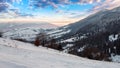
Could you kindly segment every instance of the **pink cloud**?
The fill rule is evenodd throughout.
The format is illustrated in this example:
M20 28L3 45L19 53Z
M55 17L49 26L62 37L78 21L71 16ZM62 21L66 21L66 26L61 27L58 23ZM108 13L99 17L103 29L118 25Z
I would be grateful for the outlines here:
M94 6L95 7L91 10L95 11L99 11L103 9L112 9L116 7L120 6L120 0L105 0L105 1L98 4Z

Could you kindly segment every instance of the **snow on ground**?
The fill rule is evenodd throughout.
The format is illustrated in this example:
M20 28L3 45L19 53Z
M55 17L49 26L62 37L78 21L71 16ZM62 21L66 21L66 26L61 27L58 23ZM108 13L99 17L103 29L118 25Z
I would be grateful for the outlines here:
M43 22L38 22L40 23L35 22L31 23L23 22L10 22L8 23L0 23L0 31L3 32L10 31L16 29L27 28L27 27L31 28L35 28L48 29L53 29L59 27L57 26L49 23Z
M109 37L109 41L112 41L110 42L117 40L119 35L115 34L117 35L110 35Z
M87 36L81 36L79 37L72 37L61 41L62 43L65 42L74 42L84 38L87 38Z
M62 42L75 42L76 38L74 37L72 38L71 38L61 41Z
M38 33L39 35L40 31L41 33L45 31L44 30L39 28L34 28L28 27L26 28L16 29L3 33L3 37L6 38L20 39L24 39L28 41L34 41L35 38Z
M51 34L50 33L50 37L58 38L70 32L72 30L68 30L64 31ZM60 29L60 31L61 31L61 30Z
M120 64L120 55L117 55L113 56L112 54L111 58L113 62L119 62Z
M46 33L51 37L57 38L61 37L66 34L72 31L70 30L69 30L63 27L64 28L59 29L61 28L54 29Z
M78 52L80 52L84 50L86 46L82 46L84 47L80 47L78 50Z
M0 38L0 67L3 68L118 68L120 67L120 63L116 63L110 62L99 61L91 60L75 56L71 55L61 52L54 50L47 48L49 49L42 47L36 47L31 44L27 43L19 42L14 40L4 39Z
M68 53L70 47L74 46L74 44L68 44L62 48L64 49L63 52Z
M27 41L34 41L36 37L36 35L38 35L40 33L46 33L51 37L58 38L70 32L72 30L62 29L57 28L55 29L49 29L45 28L47 29L43 28L45 29L38 27L25 27L23 28L15 28L11 30L9 30L3 33L3 37L6 38L19 39L23 39ZM50 30L50 31L49 32L49 30Z
M44 32L45 32L52 29L57 28L57 26L49 23L42 22L40 23L0 23L0 32L4 33L2 34L4 38L20 39L23 39L27 41L34 41L37 34Z

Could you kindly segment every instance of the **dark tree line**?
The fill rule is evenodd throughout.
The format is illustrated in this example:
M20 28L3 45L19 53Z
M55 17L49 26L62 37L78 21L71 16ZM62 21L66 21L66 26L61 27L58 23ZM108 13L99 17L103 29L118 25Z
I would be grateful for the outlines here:
M46 34L45 33L41 33L38 35L37 36L34 43L36 47L37 46L41 46L50 48L60 50L62 50L62 45L61 47L60 43L57 43L56 39L50 37Z

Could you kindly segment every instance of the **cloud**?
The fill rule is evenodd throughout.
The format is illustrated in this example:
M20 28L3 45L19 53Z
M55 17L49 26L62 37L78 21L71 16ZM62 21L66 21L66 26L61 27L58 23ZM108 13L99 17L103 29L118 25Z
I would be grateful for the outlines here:
M24 17L32 17L33 15L32 14L22 13L19 11L19 8L15 8L12 4L15 2L19 4L19 3L23 1L21 0L0 0L0 18L11 18Z
M95 3L97 3L103 1L101 0L30 0L30 4L33 6L38 7L44 7L51 6L55 8L56 8L61 5L74 4L85 4L92 3L90 4Z
M53 6L51 7L56 8L63 5L76 4L81 4L79 5L84 4L91 4L95 6L91 9L89 10L94 11L99 11L103 9L111 9L115 7L120 6L119 2L120 4L120 0L30 0L30 4L35 7L42 7L43 8L49 6Z
M71 19L75 19L80 20L90 15L92 13L90 13L86 11L66 11L66 13L65 11L63 15L67 18Z
M0 12L4 12L8 10L6 9L9 9L12 5L13 2L19 2L23 0L0 0Z
M56 13L58 13L58 15L62 15L62 13L64 17L72 18L77 19L75 18L80 18L84 16L84 17L91 14L92 13L97 12L104 9L111 9L115 7L120 6L120 0L27 0L29 1L29 5L27 5L33 8L38 9L39 7L44 8L50 6L54 8L57 8L61 6L62 7L63 5L66 9L67 7L64 5L68 5L75 4L81 5L86 4L84 5L89 4L90 4L94 6L93 8L88 8L91 10L87 11L79 12L79 11L77 12L73 10L72 13L70 10L66 10L68 9L64 10L60 9L61 10L56 9ZM22 18L27 17L33 17L34 15L26 13L21 13L21 11L19 11L19 7L17 10L16 8L12 6L12 2L13 3L15 2L19 4L20 3L25 0L0 0L0 14L2 11L2 13L1 15L5 16L9 18L10 16L10 18L14 17L12 18L19 17L24 17ZM66 12L66 11L70 11L70 12ZM13 7L12 9L10 8Z
M7 3L0 3L0 12L2 12L6 10L8 7L9 9L9 4Z
M120 4L120 0L29 0L31 1L30 4L35 7L40 7L44 8L48 6L52 6L54 8L59 8L57 7L62 6L67 7L63 5L67 5L76 4L81 5L85 4L83 5L89 4L93 5L93 8L89 8L88 10L81 12L77 12L73 10L72 12L66 12L66 10L57 10L56 13L60 14L71 19L72 18L76 19L79 18L83 17L83 18L88 16L89 15L93 14L101 10L107 9L111 9L116 7L119 6L120 6L119 2Z
M110 10L116 7L120 6L120 0L106 0L94 6L91 10L95 12L97 12L104 9L109 9Z
M40 7L44 7L42 8L49 6L53 6L51 7L57 8L58 6L58 4L62 4L63 2L67 2L65 0L61 1L63 0L30 0L30 4L31 6Z
M0 17L1 19L12 18L31 18L35 16L32 14L26 13L22 13L18 10L20 9L12 8L14 9L10 9L6 11L0 12Z
M39 9L39 7L44 8L48 6L52 6L54 8L58 8L60 6L72 4L81 4L79 5L84 4L97 4L90 10L95 11L97 11L98 9L98 11L105 8L113 8L117 6L119 6L120 0L28 0L29 2L30 7L34 8L38 7ZM21 0L0 0L0 12L5 11L8 9L9 9L12 4L12 3L17 2L15 3L20 3L23 1Z

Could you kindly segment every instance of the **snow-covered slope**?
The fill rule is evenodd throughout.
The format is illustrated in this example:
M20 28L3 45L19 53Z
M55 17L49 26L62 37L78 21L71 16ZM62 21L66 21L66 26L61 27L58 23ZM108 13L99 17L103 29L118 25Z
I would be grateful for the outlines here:
M108 27L110 24L110 22L116 21L116 23L119 19L120 21L120 7L116 7L118 8L115 8L111 10L103 10L98 12L83 19L77 22L64 26L57 29L54 31L60 31L58 32L54 32L53 36L54 35L60 35L58 38L62 37L62 39L65 38L69 39L67 38L73 36L75 36L73 35L80 34L85 34L89 33L94 32L94 33L100 31L105 31L107 25ZM60 34L61 30L62 32L66 32L68 33ZM68 31L70 32L67 32Z
M0 22L0 31L4 32L9 31L16 29L16 30L19 29L24 28L28 28L32 27L33 28L37 28L48 29L57 28L58 26L48 23L44 22L34 23L35 22L31 23L27 22L26 23L22 22L18 22L14 23L16 22L12 22L4 23Z
M64 47L66 52L67 51L72 54L82 56L87 54L82 53L86 50L86 49L90 47L93 48L95 47L98 48L99 52L103 52L109 56L110 57L112 57L111 54L120 55L120 6L111 10L103 10L96 13L92 15L91 15L84 19L74 23L68 25L57 29L58 30L53 31L52 36L56 36L58 38L58 42L62 43L63 49ZM63 32L65 34L59 34ZM83 50L83 47L85 48L87 48ZM82 52L81 51L82 48ZM93 59L95 59L94 57ZM67 32L68 31L70 32Z
M68 26L62 26L64 27L57 28L47 32L47 34L51 37L55 38L59 38L65 35L70 33L71 31L72 30L68 29L67 30Z
M75 56L67 54L54 50L41 47L36 47L30 44L16 41L11 40L7 39L4 39L0 38L0 67L3 68L119 68L120 66L120 64L118 63L109 62L99 61L91 60L83 58L82 58Z
M36 36L40 33L44 32L46 31L40 28L35 28L29 27L31 28L24 28L16 29L6 32L3 33L2 37L5 38L18 39L22 39L28 41L34 41Z
M48 29L57 28L57 26L47 23L4 23L0 23L1 24L0 27L0 28L3 33L3 37L6 38L19 39L23 39L27 41L34 41L35 38L37 34L42 33L40 32L44 32Z

